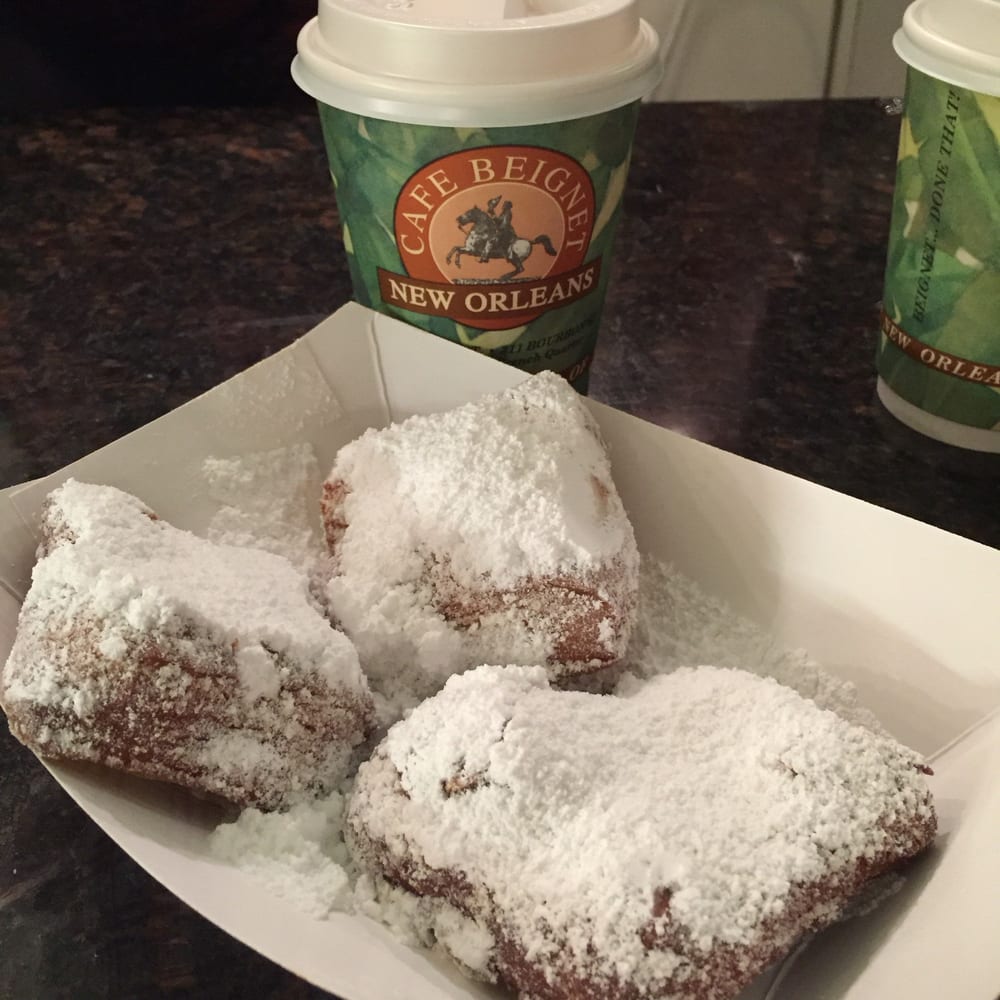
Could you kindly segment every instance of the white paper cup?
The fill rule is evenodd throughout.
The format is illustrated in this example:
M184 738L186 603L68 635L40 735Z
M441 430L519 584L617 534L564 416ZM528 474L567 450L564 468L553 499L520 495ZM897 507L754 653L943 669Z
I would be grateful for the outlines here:
M633 0L321 0L318 15L301 31L291 73L301 88L317 99L339 207L355 296L360 302L530 371L554 368L585 392L610 270L610 254L627 173L640 98L653 89L662 74L657 33L639 17Z
M893 44L908 66L905 113L902 121L877 360L879 399L898 420L924 435L958 447L1000 454L1000 0L916 0L907 10Z

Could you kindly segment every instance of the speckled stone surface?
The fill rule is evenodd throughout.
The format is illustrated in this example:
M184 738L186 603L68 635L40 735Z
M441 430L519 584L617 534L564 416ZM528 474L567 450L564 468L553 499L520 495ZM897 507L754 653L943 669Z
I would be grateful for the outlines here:
M993 546L1000 546L996 464L927 444L886 417L874 396L873 355L899 121L873 101L737 105L664 105L644 107L591 392L595 398L705 441ZM167 411L293 340L351 297L334 205L314 110L305 102L284 110L102 111L0 120L0 256L0 487L49 472ZM318 997L323 995L216 930L146 876L81 813L2 727L0 755L0 998Z

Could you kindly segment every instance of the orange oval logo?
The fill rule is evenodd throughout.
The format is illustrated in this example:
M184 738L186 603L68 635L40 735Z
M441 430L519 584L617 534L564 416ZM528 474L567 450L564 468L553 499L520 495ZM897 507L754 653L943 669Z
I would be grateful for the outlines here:
M569 156L550 149L526 146L488 146L450 154L423 166L406 181L397 198L394 217L395 239L406 275L379 271L381 291L386 302L420 313L447 316L462 324L481 329L508 329L531 321L548 309L568 304L596 289L600 261L584 262L594 225L595 201L593 184L585 168Z

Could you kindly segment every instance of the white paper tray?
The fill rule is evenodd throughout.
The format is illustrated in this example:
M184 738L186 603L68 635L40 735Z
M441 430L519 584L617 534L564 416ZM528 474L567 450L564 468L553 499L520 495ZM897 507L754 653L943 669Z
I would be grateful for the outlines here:
M1000 988L1000 734L1000 665L995 634L1000 615L1000 552L678 436L600 405L592 404L612 452L616 481L635 525L641 550L663 559L791 646L803 646L826 667L857 684L862 700L898 738L936 758L933 786L942 824L938 845L901 893L870 915L825 932L775 979L764 976L745 996L775 1000L942 1000L992 1000ZM361 430L415 413L442 410L523 379L517 371L355 305L348 305L290 347L159 420L42 480L0 492L0 657L7 657L18 607L30 579L41 500L67 476L112 484L139 495L169 521L196 531L205 527L216 506L203 490L199 469L208 456L236 456L299 441L311 442L323 467ZM340 915L323 922L304 915L208 854L213 811L178 791L91 768L50 766L55 777L86 812L144 868L194 908L239 939L305 979L351 1000L437 1000L498 995L463 979L445 963L405 947L372 921Z

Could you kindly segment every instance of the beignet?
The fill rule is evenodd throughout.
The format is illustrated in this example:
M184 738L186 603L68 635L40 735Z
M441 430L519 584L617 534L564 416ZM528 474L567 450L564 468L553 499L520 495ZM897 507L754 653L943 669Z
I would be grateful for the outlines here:
M418 697L434 692L451 674L485 662L543 663L554 679L607 667L622 657L636 617L639 559L632 529L612 479L609 459L598 429L578 394L560 376L544 371L513 388L444 413L415 417L381 430L370 430L340 450L325 486L322 504L325 532L335 565L328 592L332 613L358 647L364 669L378 687L391 684L402 672Z
M136 498L117 489L69 480L51 494L45 507L39 558L20 614L16 641L0 676L0 700L14 736L44 758L92 761L145 777L165 780L242 805L276 809L303 794L329 790L345 776L353 748L365 739L373 724L373 703L353 645L310 604L307 578L284 558L258 550L216 545L161 521Z
M449 680L442 691L392 728L369 762L360 767L347 817L347 839L357 862L378 880L421 898L444 927L454 927L457 912L468 925L455 939L476 944L456 957L477 976L509 987L526 1000L721 1000L732 997L806 933L831 923L864 884L926 848L935 834L936 819L919 756L889 738L850 724L775 682L740 671L709 667L689 668L626 686L623 697L551 690L542 668L482 667Z

